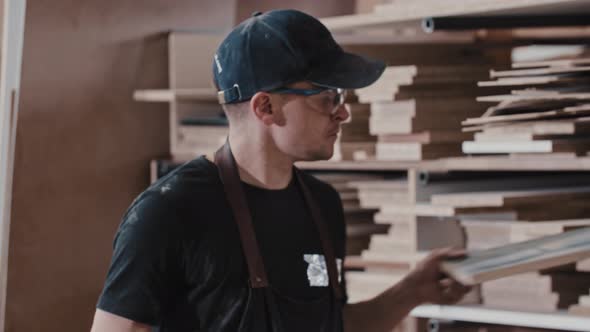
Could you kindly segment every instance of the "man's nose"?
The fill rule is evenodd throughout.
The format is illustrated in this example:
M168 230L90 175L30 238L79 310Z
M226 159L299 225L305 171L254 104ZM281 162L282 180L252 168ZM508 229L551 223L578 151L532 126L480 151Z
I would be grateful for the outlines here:
M336 120L340 122L344 122L345 121L350 117L350 113L346 107L344 106L346 105L340 105L337 110L334 114L334 120Z

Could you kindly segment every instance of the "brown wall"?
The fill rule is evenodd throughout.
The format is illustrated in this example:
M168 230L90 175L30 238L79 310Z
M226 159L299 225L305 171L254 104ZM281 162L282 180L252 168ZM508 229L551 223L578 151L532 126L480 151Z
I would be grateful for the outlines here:
M167 87L167 58L166 39L160 33L171 28L228 28L233 24L234 0L197 1L132 0L55 0L51 1L28 1L24 42L21 100L17 139L12 220L9 257L7 332L60 331L89 331L96 300L103 282L110 257L112 239L122 214L131 201L148 183L148 160L154 157L165 155L168 150L167 105L134 103L130 97L136 87Z
M134 197L148 185L148 161L152 158L165 155L168 150L168 119L165 104L144 104L133 102L131 97L133 89L163 87L167 86L167 59L166 40L160 33L171 28L193 28L224 29L234 24L236 9L250 12L253 1L241 1L238 8L235 0L196 1L190 0L167 1L163 0L56 0L52 1L28 1L23 57L22 86L16 152L12 221L10 239L6 332L30 332L43 331L76 332L88 330L110 258L112 239L122 214ZM297 2L297 7L319 16L333 15L342 12L341 2L337 0L323 1L308 0ZM270 0L257 7L266 10L275 6Z

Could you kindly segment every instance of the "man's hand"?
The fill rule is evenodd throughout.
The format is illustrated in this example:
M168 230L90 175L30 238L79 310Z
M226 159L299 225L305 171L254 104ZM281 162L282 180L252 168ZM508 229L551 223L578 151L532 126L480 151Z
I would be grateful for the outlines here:
M448 278L441 270L440 266L443 261L450 258L457 258L465 256L465 251L448 248L434 250L430 255L420 262L412 272L406 277L404 281L407 287L414 289L420 303L449 304L453 304L461 300L472 288L465 286L452 279Z

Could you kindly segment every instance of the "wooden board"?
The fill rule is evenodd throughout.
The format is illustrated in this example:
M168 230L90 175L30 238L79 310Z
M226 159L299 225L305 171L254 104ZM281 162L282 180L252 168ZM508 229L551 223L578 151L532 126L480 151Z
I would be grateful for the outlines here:
M579 100L581 101L590 99L590 93L557 93L545 92L544 94L540 94L532 95L534 94L526 95L521 94L497 95L485 96L477 97L477 100L481 102L496 102L513 101L540 100Z
M491 87L483 88L476 85L475 81L461 84L454 83L442 84L426 84L403 86L405 85L382 88L377 88L372 86L362 89L356 91L360 101L364 103L368 103L380 101L388 101L422 98L443 98L447 97L451 98L470 97L475 97L483 95L481 94L490 95L499 94L508 92L505 87Z
M539 141L545 139L550 139L554 136L546 135L537 135L529 133L524 132L508 133L492 133L485 131L483 132L475 133L474 138L474 142L504 142L508 143L517 142L524 142ZM567 138L567 136L561 136L561 138Z
M334 156L331 160L333 161L346 160L364 160L374 158L375 154L375 142L338 142L335 146L339 153Z
M409 264L405 263L399 263L384 261L372 260L364 258L360 256L347 256L344 262L344 267L350 269L357 269L378 268L396 270L405 270L409 269Z
M411 222L406 225L406 229L396 229L400 223L393 224L393 227L387 235L376 235L372 237L369 250L374 253L381 253L385 254L394 252L399 254L403 252L410 253L421 251L426 251L438 248L449 247L463 248L465 245L465 234L462 227L458 221L454 220L443 222L433 219L424 219Z
M520 114L502 115L468 119L462 122L463 125L477 125L493 123L499 123L517 121L548 119L572 117L579 117L590 114L590 104L583 104L583 105L567 107L562 109L540 112L533 112ZM588 96L590 99L590 94Z
M523 296L509 292L507 293L482 293L483 303L486 307L509 310L529 311L549 313L555 313L561 309L566 309L576 301L576 295L566 294L556 294L554 293L538 296L529 295Z
M427 115L432 116L433 113L440 114L464 114L477 113L482 114L485 109L485 105L476 101L474 97L464 97L460 98L429 98L413 99L394 101L380 101L371 103L371 115L377 117L386 116L392 114L403 114L407 116L422 116Z
M523 68L546 67L569 67L590 65L590 58L576 58L572 59L566 59L554 60L538 61L516 62L512 64L512 68Z
M490 78L513 77L522 77L529 76L546 75L565 74L586 73L590 72L590 66L580 66L578 67L553 67L533 69L526 69L510 70L502 71L490 70Z
M431 196L431 203L437 205L441 205L459 207L481 207L488 206L493 207L512 206L516 206L524 204L542 204L546 202L550 203L560 201L565 201L573 199L577 199L590 198L590 187L566 187L560 188L529 190L497 191L456 193L446 194L436 194Z
M213 89L205 88L203 89L181 89L169 90L165 89L159 90L138 90L134 92L133 99L137 101L150 102L162 102L185 101L196 101L213 102L217 103L217 92Z
M590 307L577 305L571 305L568 312L574 315L586 316L590 316Z
M462 143L462 151L467 154L497 154L520 153L547 153L572 152L581 155L585 155L587 151L590 151L590 138L541 140L537 141L514 141L510 142L504 141L467 141Z
M169 69L170 73L169 82L171 90L184 89L214 89L213 83L212 61L215 51L225 36L225 34L219 33L202 33L180 32L172 32L169 37Z
M590 272L590 259L586 259L588 260L583 260L577 263L576 268L579 271Z
M590 257L590 228L585 228L556 235L477 252L470 252L467 258L444 262L441 269L457 280L467 285L471 285L512 275L549 268L570 263Z
M587 293L590 288L590 274L586 273L555 272L543 274L536 272L530 272L489 281L482 284L482 290L485 297L485 293L512 293L518 296L541 296L553 293L560 294L566 293L575 295L576 300L581 295Z
M410 202L408 184L406 180L386 180L388 181L372 182L352 182L348 185L358 190L358 195L361 207L372 208L377 208L384 204L387 204L393 202Z
M415 42L412 38L407 38L408 42L393 48L390 43L379 40L374 42L366 34L362 34L354 43L348 43L343 46L346 51L368 57L382 60L389 65L424 65L433 66L464 65L466 64L486 66L488 68L508 67L511 62L511 47L496 49L493 52L478 45L472 44L458 44L446 43L443 48L436 42L424 44ZM403 52L399 52L399 47L403 47Z
M488 108L481 117L486 117L502 115L508 115L525 113L558 110L567 107L578 106L579 102L575 100L546 100L542 99L538 100L532 99L534 100L510 101L501 102L497 105Z
M410 134L389 134L379 135L376 140L380 143L419 143L423 144L440 143L457 143L472 139L474 134L470 133L465 133L457 131L448 131L431 130Z
M439 77L444 76L449 77L458 76L462 76L466 79L470 79L474 77L478 77L484 75L485 77L488 73L487 69L481 66L465 65L427 66L428 65L409 65L405 66L388 66L381 77L386 80L399 77Z
M509 123L488 124L474 129L477 130L482 130L490 134L506 135L513 134L546 135L574 135L590 133L590 117L582 117L578 118L545 120L539 121L528 121Z
M416 143L376 143L376 158L380 160L411 161L427 160L461 155L461 148L459 144L455 143L426 144Z
M409 117L390 117L385 121L380 118L375 118L371 117L369 121L369 131L373 135L408 134L429 131L450 131L455 128L457 132L460 132L461 122L466 117L454 115L453 116L443 117L436 117L432 116L428 117L413 118Z
M457 0L450 4L444 2L428 0L405 2L375 6L374 12L360 15L350 15L324 18L320 20L332 31L357 29L363 27L380 26L420 20L426 17L435 17L465 15L485 15L507 13L547 13L554 14L556 10L565 8L572 12L580 11L578 7L584 8L584 1L578 0L542 0L534 1L528 0L506 1L484 0Z
M392 204L381 207L381 213L384 215L400 215L413 216L436 217L455 217L459 215L466 214L496 213L499 212L512 212L512 209L503 207L482 207L466 208L436 205L425 203L419 203L415 204Z
M497 80L493 81L482 81L478 82L478 86L482 87L503 86L537 86L552 85L575 84L586 84L590 83L590 79L586 77L567 77L552 75L554 76L543 76L521 77L513 77L501 78Z

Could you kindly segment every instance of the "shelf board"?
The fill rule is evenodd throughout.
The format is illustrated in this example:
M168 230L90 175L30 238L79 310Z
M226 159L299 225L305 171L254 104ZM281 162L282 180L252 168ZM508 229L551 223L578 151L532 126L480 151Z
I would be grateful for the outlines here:
M451 171L484 171L488 170L493 171L581 171L590 170L590 157L528 156L468 156L452 158L441 159L439 164L426 164L421 167L425 170L438 170L436 169Z
M578 316L570 314L566 312L552 313L544 313L522 312L494 309L486 308L482 306L450 306L428 305L423 305L414 309L411 313L412 317L431 318L445 320L483 323L526 327L546 329L553 329L569 331L588 331L590 324L590 317Z
M155 89L153 90L138 90L134 92L133 97L135 101L150 102L161 102L184 101L217 102L217 92L213 89L178 89L174 90L166 89Z
M451 5L445 1L426 0L427 4L423 1L417 2L404 2L377 6L373 13L328 17L321 19L322 23L332 31L344 31L357 29L408 24L415 25L423 19L428 17L494 15L528 15L582 13L590 11L587 0L516 0L508 1L486 0L454 0Z
M352 171L397 171L411 169L415 169L427 171L438 171L442 172L451 171L590 171L590 157L560 157L538 156L517 157L505 156L467 156L463 157L458 157L427 161L408 162L394 161L379 161L375 160L367 161L327 161L305 162L296 163L301 169L313 170Z
M297 167L308 170L353 171L401 171L413 168L419 168L420 162L395 162L370 160L372 161L326 161L300 162L296 163Z

